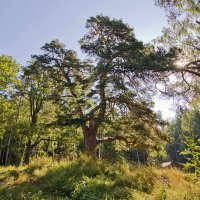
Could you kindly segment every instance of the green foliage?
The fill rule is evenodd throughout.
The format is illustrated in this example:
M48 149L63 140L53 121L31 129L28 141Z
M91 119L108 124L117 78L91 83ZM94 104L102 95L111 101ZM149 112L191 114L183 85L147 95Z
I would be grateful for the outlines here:
M155 199L158 200L166 200L167 199L167 195L166 188L161 188L157 195Z
M71 50L66 49L65 45L56 40L46 43L42 48L43 54L34 56L34 62L41 71L46 80L50 81L49 96L60 109L56 120L50 124L53 126L74 126L81 128L85 144L85 150L94 157L96 148L99 144L118 140L123 141L127 144L131 144L137 148L154 148L166 139L166 135L162 133L158 127L165 125L160 116L153 112L153 104L151 96L154 92L152 88L154 74L152 74L152 83L149 79L149 71L153 70L155 65L159 65L161 62L170 59L165 59L165 53L159 54L154 49L144 46L143 43L136 39L132 29L121 20L113 19L106 16L98 15L88 19L86 25L88 32L80 41L82 51L91 57L91 61L83 61L79 60L75 52ZM116 133L109 136L108 133ZM39 90L36 94L38 97Z
M188 170L192 170L192 172L194 172L197 177L199 176L200 172L200 151L199 153L200 145L200 139L197 139L194 134L189 135L191 136L185 136L183 141L186 146L184 150L181 152L180 153L181 155L185 155L186 157L187 162L184 165L183 163L184 169Z
M148 164L150 164L152 166L158 166L158 165L166 160L168 156L165 147L166 149L166 145L162 145L162 146L159 147L161 148L150 150L148 152Z
M169 144L168 151L171 151L172 158L171 159L179 163L182 163L185 169L198 175L199 171L199 147L200 149L199 143L200 135L199 131L200 125L200 116L198 96L192 100L189 104L189 108L181 111L179 115L173 123L171 123L169 130L168 130L173 139L173 141Z
M10 99L10 95L14 92L16 87L19 83L19 79L18 81L17 76L19 69L19 67L15 60L11 57L4 55L0 55L0 134L1 138L2 136L5 131L6 122L8 119L13 113L14 112L13 109L14 106L12 100Z
M15 60L11 57L4 55L0 55L0 95L5 92L9 92L9 90L13 90L13 86L18 83L17 78L17 74L19 70L19 67Z
M108 199L112 200L117 199L139 199L170 199L171 197L174 199L184 199L184 195L188 199L190 193L190 198L198 198L200 194L198 187L199 183L198 180L194 185L189 177L174 169L166 170L161 170L143 166L137 167L124 162L110 163L106 161L99 162L91 159L83 155L75 162L67 162L63 160L58 162L49 158L38 158L32 161L29 165L16 168L13 167L1 168L0 181L0 199L30 199L37 200L41 199L48 200L58 199L62 200L67 199L73 200L78 199L82 200L87 199ZM166 186L165 182L159 181L164 179L163 177L169 181L170 186ZM190 183L191 188L187 187Z
M193 172L198 176L200 171L200 155L199 150L200 146L199 142L200 136L199 130L200 126L200 113L199 108L198 97L196 97L190 104L190 109L183 112L182 120L181 123L181 127L184 134L182 138L183 142L184 149L180 152L182 156L183 154L187 161L184 165L184 168Z

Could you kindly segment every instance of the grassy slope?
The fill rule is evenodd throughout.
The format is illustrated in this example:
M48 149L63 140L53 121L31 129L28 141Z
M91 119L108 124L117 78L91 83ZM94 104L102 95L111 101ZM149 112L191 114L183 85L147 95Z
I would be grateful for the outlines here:
M33 160L30 165L16 168L11 166L0 168L0 199L4 200L15 199L40 200L45 199L51 200L62 199L93 200L108 199L137 199L141 200L162 199L178 200L185 199L200 199L200 182L195 182L190 175L184 174L175 169L159 169L148 167L139 167L123 163L110 164L106 162L95 162L85 157L83 157L77 161L72 163L65 161L58 162L53 161L49 158L41 158Z

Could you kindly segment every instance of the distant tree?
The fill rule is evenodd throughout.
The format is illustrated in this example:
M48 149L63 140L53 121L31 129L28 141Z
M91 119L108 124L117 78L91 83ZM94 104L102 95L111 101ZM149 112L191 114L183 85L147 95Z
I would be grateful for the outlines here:
M15 127L14 125L16 124L17 118L16 114L18 109L17 110L16 104L18 100L17 99L15 94L16 92L16 88L20 83L19 79L17 77L19 70L19 66L15 60L12 57L4 55L0 55L0 156L1 158L0 163L1 163L5 165L9 164L10 158L10 153L12 146L12 136L14 135L15 131Z
M0 135L2 135L4 131L4 126L7 119L10 114L11 111L12 113L12 107L10 99L9 99L11 95L14 91L17 84L19 84L19 80L17 79L17 75L19 70L19 66L13 58L5 55L0 55Z
M199 97L197 96L198 97L194 98L192 102L190 102L190 108L184 111L183 114L181 122L181 127L183 134L182 139L183 145L183 151L182 149L181 154L182 156L183 154L187 161L184 165L185 168L190 169L190 168L194 171L196 175L199 175L200 171L200 154L199 150L200 146L199 140L200 142L200 112L199 101Z
M194 173L197 177L200 175L200 150L199 152L200 146L200 139L198 139L193 135L195 134L190 134L190 136L185 136L183 141L185 145L185 149L179 153L184 156L185 156L187 161L183 164L184 168L184 169L189 170L189 171Z
M26 148L24 156L24 164L28 164L34 148L42 141L48 138L48 131L45 127L45 122L46 124L54 118L51 112L47 112L44 105L47 100L49 95L48 91L50 87L49 85L48 76L45 76L45 71L40 69L42 68L36 62L32 62L28 67L23 68L22 85L20 91L22 95L24 100L24 104L26 104L28 109L26 117L22 117L20 123L18 127L18 132L26 137ZM42 112L46 114L46 121L41 121L41 116ZM50 110L53 111L53 105Z
M13 58L5 55L0 55L0 95L4 95L5 93L13 90L14 85L18 82L17 79L17 74L19 70L19 66Z
M177 114L175 118L169 125L166 130L168 134L171 138L171 140L166 146L167 153L169 157L173 162L175 164L178 166L179 166L179 163L183 163L184 161L183 155L182 157L180 154L180 153L185 145L183 143L183 135L184 137L183 131L181 127L182 119L182 114Z
M185 167L189 167L192 162L195 162L197 165L198 160L200 157L197 156L199 150L199 146L200 132L199 133L200 125L200 114L199 103L199 99L197 96L193 101L189 103L189 108L182 110L180 115L177 115L175 121L172 122L169 127L168 132L172 138L172 142L168 144L167 149L171 159L175 162L179 163L183 163Z
M154 147L163 139L167 137L161 132L161 128L164 124L160 117L151 110L153 103L151 99L153 92L150 88L152 79L150 75L146 72L157 64L155 61L157 57L161 61L164 54L157 54L148 47L147 48L139 41L135 38L132 28L122 22L122 21L99 15L99 16L88 18L86 26L90 31L80 40L81 48L92 60L83 62L78 59L75 52L71 50L67 50L63 44L56 40L46 44L42 48L45 54L33 57L43 66L43 70L48 71L48 76L53 80L52 93L52 97L57 104L59 104L62 111L54 125L61 126L67 126L74 125L81 127L85 143L86 152L90 155L94 157L96 148L99 144L118 140L124 142L128 145L132 145L136 148L143 148ZM102 129L107 124L107 131L112 135L107 135Z

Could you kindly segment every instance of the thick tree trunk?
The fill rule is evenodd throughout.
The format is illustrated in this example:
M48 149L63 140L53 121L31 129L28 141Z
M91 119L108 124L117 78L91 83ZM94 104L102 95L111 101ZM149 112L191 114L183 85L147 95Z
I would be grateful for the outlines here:
M96 131L92 130L87 129L89 130L85 131L83 129L84 137L85 147L85 151L87 155L93 157L91 158L96 158L96 148L98 144L98 141L96 137Z
M87 155L93 157L91 158L96 158L96 152L97 142L96 138L89 137L85 139L85 150Z

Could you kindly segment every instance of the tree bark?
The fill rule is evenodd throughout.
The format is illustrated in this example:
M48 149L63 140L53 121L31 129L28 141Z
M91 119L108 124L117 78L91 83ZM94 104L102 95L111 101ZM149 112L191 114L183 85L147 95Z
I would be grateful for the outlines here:
M90 136L87 138L85 138L85 147L86 153L89 157L90 156L95 159L96 157L96 148L98 144L96 137Z
M8 164L8 159L10 151L11 135L12 128L9 133L9 135L7 147L5 161L5 166L9 165Z
M32 153L33 148L31 144L31 142L32 141L28 140L26 149L25 154L24 160L24 164L29 164L30 160L30 157Z
M97 130L90 127L89 129L85 124L84 126L82 126L83 133L84 137L85 147L85 151L87 155L93 158L96 158L96 148L98 144L98 141L96 137L97 133Z

